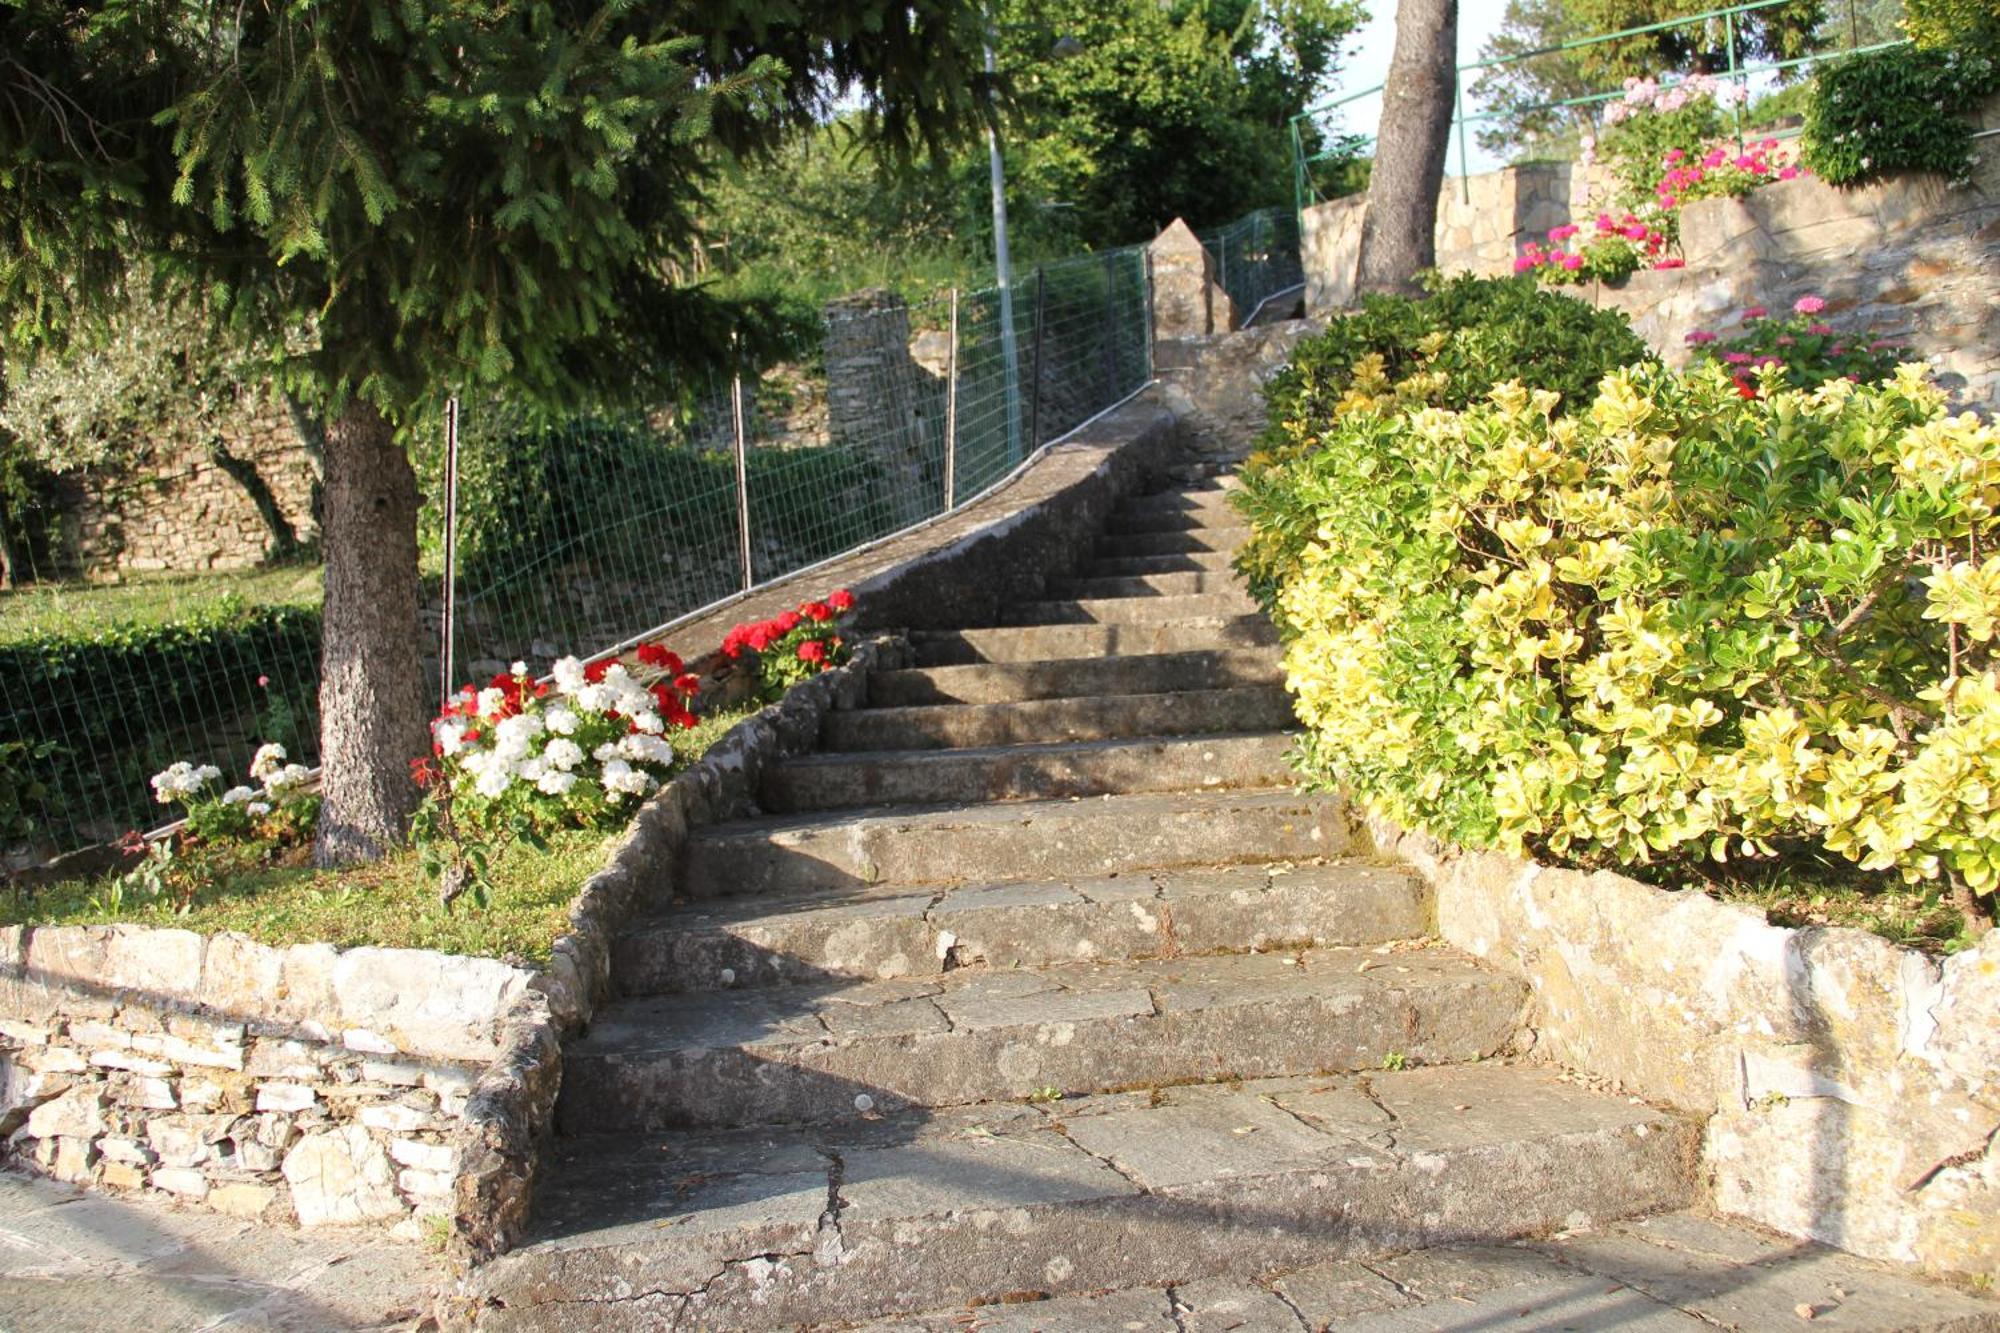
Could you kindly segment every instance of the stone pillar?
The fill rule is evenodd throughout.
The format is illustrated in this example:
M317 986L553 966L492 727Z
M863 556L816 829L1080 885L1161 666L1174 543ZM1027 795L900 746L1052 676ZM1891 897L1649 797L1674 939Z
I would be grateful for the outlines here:
M1227 332L1236 328L1236 313L1227 292L1217 283L1212 260L1198 238L1183 220L1177 219L1147 247L1151 274L1153 335L1156 346Z
M846 295L827 302L824 354L829 432L833 442L871 455L884 469L877 493L901 525L926 518L938 508L943 424L943 381L913 358L909 312L902 296L878 287Z

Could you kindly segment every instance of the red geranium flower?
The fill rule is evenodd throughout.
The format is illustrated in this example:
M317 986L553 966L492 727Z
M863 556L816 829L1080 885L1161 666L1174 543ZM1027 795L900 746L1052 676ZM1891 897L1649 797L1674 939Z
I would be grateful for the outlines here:
M683 694L689 696L697 695L700 691L700 679L696 674L683 672L674 679L674 686Z
M801 609L805 617L817 623L823 623L833 618L834 613L827 603L814 601L804 604Z
M584 675L587 682L594 683L602 682L606 677L615 659L605 658L591 663L585 668Z
M783 613L770 622L779 635L789 633L801 623L802 617L795 611L788 611Z
M826 655L826 647L821 641L809 639L799 644L797 650L797 657L802 661L810 663L824 662Z
M829 606L837 613L844 613L853 607L855 599L850 591L842 589L835 591L828 596L826 600Z

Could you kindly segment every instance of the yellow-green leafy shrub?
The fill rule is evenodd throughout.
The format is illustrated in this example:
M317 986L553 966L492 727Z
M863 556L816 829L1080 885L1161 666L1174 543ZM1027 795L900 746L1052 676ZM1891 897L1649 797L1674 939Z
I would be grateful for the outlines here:
M1258 478L1260 513L1286 512L1313 534L1276 593L1290 686L1307 729L1305 764L1396 820L1466 844L1499 846L1586 864L1772 856L1810 845L1919 881L1948 873L1983 893L2000 878L2000 685L1992 649L2000 611L2000 432L1971 416L1948 416L1942 396L1913 365L1877 387L1837 380L1805 393L1766 378L1766 398L1749 400L1712 365L1683 375L1647 366L1609 375L1588 409L1558 416L1554 394L1505 383L1473 408L1360 413L1284 423L1302 450Z

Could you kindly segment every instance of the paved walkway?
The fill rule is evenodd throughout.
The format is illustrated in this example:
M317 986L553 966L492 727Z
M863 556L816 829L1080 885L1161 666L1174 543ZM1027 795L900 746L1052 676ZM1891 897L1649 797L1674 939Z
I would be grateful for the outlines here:
M432 1257L419 1246L393 1241L378 1232L327 1230L304 1232L136 1198L90 1193L47 1180L0 1171L0 1333L180 1333L216 1329L327 1333L342 1330L413 1328L429 1308L431 1287L439 1278Z

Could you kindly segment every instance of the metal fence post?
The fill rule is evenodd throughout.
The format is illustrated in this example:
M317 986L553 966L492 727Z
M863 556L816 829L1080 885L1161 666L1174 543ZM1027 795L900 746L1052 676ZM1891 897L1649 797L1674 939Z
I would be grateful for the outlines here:
M739 548L742 571L742 589L748 592L754 585L747 478L747 439L741 375L733 372L731 391Z
M454 395L446 400L444 424L445 440L443 491L444 523L444 545L442 579L442 640L440 658L440 704L451 697L453 688L456 623L455 609L456 581L457 505L459 461L459 399Z
M944 509L947 513L955 506L955 470L957 435L959 328L959 290L953 286L949 296L949 345L946 376L947 383L943 486Z
M1038 265L1036 271L1035 332L1032 354L1032 383L1030 403L1030 427L1027 451L1038 448L1041 442L1040 425L1041 390L1046 318L1046 269Z

